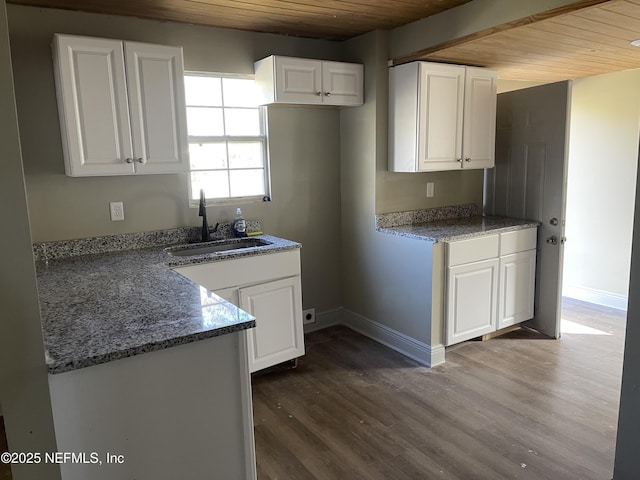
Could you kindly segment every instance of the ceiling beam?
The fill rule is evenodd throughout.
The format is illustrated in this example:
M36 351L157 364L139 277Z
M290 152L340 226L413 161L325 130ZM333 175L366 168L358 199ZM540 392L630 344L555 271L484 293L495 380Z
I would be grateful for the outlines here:
M477 40L488 37L497 33L503 32L549 19L606 3L611 3L613 0L581 0L576 2L545 11L534 14L497 25L469 34L442 42L438 44L422 49L410 54L396 57L391 60L391 65L398 65L414 61L423 59L429 55L433 54L445 49L465 44Z

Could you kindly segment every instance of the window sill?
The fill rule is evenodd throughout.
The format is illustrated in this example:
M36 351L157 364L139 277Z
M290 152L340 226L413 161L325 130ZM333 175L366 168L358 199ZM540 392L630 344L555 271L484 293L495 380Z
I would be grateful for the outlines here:
M264 200L265 196L252 196L250 197L242 197L222 198L206 199L206 203L207 207L217 206L240 205L260 203L269 203L272 201L268 195L269 200L267 201ZM199 200L189 200L189 208L199 208Z

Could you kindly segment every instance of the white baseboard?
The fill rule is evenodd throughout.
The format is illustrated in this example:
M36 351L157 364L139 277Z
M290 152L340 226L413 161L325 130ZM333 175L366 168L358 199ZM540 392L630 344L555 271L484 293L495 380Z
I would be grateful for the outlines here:
M308 333L333 326L343 324L343 307L339 307L337 308L322 312L316 314L316 321L313 323L304 325L304 333Z
M562 292L563 296L579 300L620 310L627 311L628 296L589 288L580 286L570 285L565 285Z
M348 327L416 361L421 364L431 367L444 363L445 350L443 345L430 346L404 334L349 310L343 308L343 325Z

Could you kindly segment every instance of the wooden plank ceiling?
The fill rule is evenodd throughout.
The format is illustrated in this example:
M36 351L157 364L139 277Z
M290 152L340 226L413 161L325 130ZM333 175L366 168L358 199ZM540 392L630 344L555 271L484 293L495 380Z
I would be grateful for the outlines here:
M8 3L138 17L151 19L195 24L332 40L343 40L377 29L390 29L413 22L469 2L469 0L261 0L8 0Z
M572 79L624 70L640 68L640 48L629 45L631 41L640 38L640 0L611 0L577 10L527 22L523 25L506 26L500 31L488 31L445 45L436 46L411 56L396 60L401 63L408 60L420 59L490 67L497 70L499 79L524 80L544 83Z
M640 0L577 0L569 5L521 19L420 51L404 57L393 59L396 64L419 59L489 67L497 70L499 79L530 81L544 83L578 78L616 71L640 68L640 48L631 46L629 42L640 37ZM343 40L377 29L392 29L467 3L472 0L172 0L8 0L8 3L67 9L238 29L331 40Z

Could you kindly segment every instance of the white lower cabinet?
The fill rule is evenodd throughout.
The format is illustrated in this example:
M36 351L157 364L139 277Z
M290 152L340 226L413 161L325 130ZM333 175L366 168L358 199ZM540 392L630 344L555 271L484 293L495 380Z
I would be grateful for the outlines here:
M446 346L483 335L534 318L534 308L537 228L529 228L521 230L451 242L447 244L446 263L445 315L444 342Z
M498 289L498 259L492 259L451 267L448 272L447 295L447 345L456 343L494 331L497 305Z
M276 253L200 264L176 268L177 272L204 287L256 317L256 328L247 330L246 335L249 371L254 372L290 360L303 356L305 352L302 311L302 299L299 250Z
M498 320L497 329L504 328L533 318L534 310L535 276L536 264L536 249L500 257L500 302L498 312Z
M304 344L300 277L298 276L239 289L240 302L239 307L257 318L256 328L247 331L247 339L249 358L249 367L252 372L304 355Z

